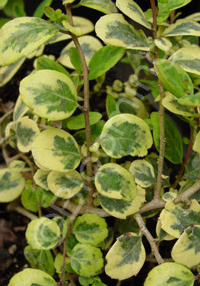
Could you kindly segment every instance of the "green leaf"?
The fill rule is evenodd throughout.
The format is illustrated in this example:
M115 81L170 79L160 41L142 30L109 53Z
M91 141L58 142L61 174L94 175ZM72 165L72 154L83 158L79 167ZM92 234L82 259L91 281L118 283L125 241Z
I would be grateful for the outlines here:
M130 0L117 0L116 2L116 6L126 15L132 20L133 20L136 22L149 29L151 29L151 25L148 23L142 10L134 1Z
M60 229L57 223L54 221L45 217L40 217L42 218L35 219L31 221L28 225L25 235L28 242L28 244L30 244L32 248L37 249L46 250L54 248L56 246L60 239Z
M179 50L172 54L172 55L169 59L170 61L175 63L179 65L187 72L193 73L199 75L200 75L200 48L198 47L187 47L185 48L179 49Z
M106 44L121 47L128 49L132 49L148 51L149 49L146 36L142 30L137 30L131 25L127 22L121 14L116 13L114 14L108 15L101 17L98 21L95 26L95 30L98 37L102 39Z
M31 150L32 144L35 138L39 135L40 131L38 127L36 122L26 116L19 119L18 120L16 124L16 130L17 146L20 151L26 153L24 152L28 152Z
M89 79L92 80L97 78L105 73L109 70L121 59L125 52L125 49L120 47L110 46L104 46L95 52L91 59L89 63L90 72L89 73Z
M3 9L3 13L10 18L22 17L26 15L26 13L24 7L24 1L22 0L8 0L6 4Z
M200 131L199 131L196 136L195 139L194 144L192 149L199 154L200 154Z
M3 9L6 4L7 4L8 0L0 0L0 10Z
M33 212L37 212L38 210L37 202L35 192L34 187L32 183L32 181L27 181L26 185L27 185L25 189L23 191L21 195L21 202L24 208L28 210Z
M182 105L197 107L200 106L200 92L196 92L198 93L192 95L188 95L178 99L178 103Z
M62 73L66 75L70 78L71 78L71 77L69 73L63 66L56 62L52 60L45 56L42 56L37 59L36 64L37 70L42 70L46 69L51 70L55 70Z
M50 206L52 202L53 202L57 199L56 198L52 193L53 192L47 191L44 189L40 187L38 187L36 193L36 197L38 201L39 204L44 208L46 208Z
M106 256L107 262L105 267L105 271L107 275L114 279L118 279L123 280L129 278L134 275L137 275L140 270L144 264L146 255L144 247L141 240L141 237L134 233L129 232L124 234L117 238L117 240L111 248Z
M37 269L27 268L22 271L19 272L12 277L8 286L50 286L56 286L57 284L55 280L48 274L43 271Z
M24 168L26 163L24 161L18 160L13 160L9 165L9 169L13 172L22 172Z
M98 1L100 0L81 0L80 4L83 6L94 9L106 14L115 13L117 12L117 10L114 4L111 0L101 0L101 2Z
M100 143L104 151L111 157L116 158L120 158L127 155L136 156L144 156L147 154L147 150L151 147L153 142L151 134L148 125L141 119L134 115L130 114L124 114L120 114L113 117L107 121L103 128L100 138Z
M174 63L164 59L159 59L161 60L156 60L154 63L154 67L158 77L161 81L166 90L170 92L175 96L179 98L184 96L187 95L192 95L193 93L193 84L191 79L187 73L178 65Z
M200 24L197 23L193 21L189 21L184 19L185 20L178 20L176 23L172 24L167 28L166 29L163 34L165 37L180 36L186 35L200 36Z
M50 172L50 173L47 178L48 188L58 197L65 198L63 199L68 199L72 197L79 192L80 192L83 186L83 183L81 175L76 171L74 170L63 173L62 171L62 173L54 171Z
M31 248L29 245L24 248L24 254L26 259L30 264L33 268L39 269L47 273L52 276L54 275L55 271L54 264L54 260L50 250L40 250Z
M89 277L97 275L101 270L104 264L102 253L98 248L93 246L89 244L85 244L79 243L73 248L71 255L71 265L73 270L79 275L86 276L84 277Z
M171 49L172 45L172 44L167 38L161 37L163 38L155 39L155 45L160 49L166 52L167 52Z
M200 224L200 207L197 201L196 200L192 200L189 208L187 208L182 205L176 205L170 200L166 203L164 211L163 209L161 213L160 212L160 217L159 217L161 224L162 229L166 231L169 234L177 238L179 238L183 232L185 228L186 228L191 225L198 224Z
M82 72L82 65L79 55L78 51L75 47L71 47L69 52L70 60L75 69L77 70L80 75Z
M195 278L193 274L189 269L182 265L177 263L171 262L166 262L153 268L149 273L145 281L144 286L161 286L159 285L166 286L175 286L179 285L184 286L193 286L194 284L194 280Z
M51 38L58 32L58 29L52 24L42 19L33 17L19 17L21 18L16 18L10 21L3 26L0 31L0 36L1 40L0 45L0 52L1 54L0 65L9 65L14 63L21 58L29 54L34 51Z
M89 277L79 276L79 283L83 286L89 286L91 284L93 285L94 282L98 282L102 283L100 277L98 276L93 277ZM103 286L106 284L102 284L99 286Z
M47 170L51 170L61 172L66 172L77 168L80 162L80 156L79 147L77 143L74 138L70 134L63 130L54 128L50 128L43 131L39 135L35 140L32 146L32 151L34 158L36 162Z
M85 124L84 115L83 113L80 114L75 116L71 116L70 118L65 121L64 122L64 126L71 130L77 130L85 128ZM102 115L100 113L96 112L89 112L89 115L90 125L96 124L101 119Z
M113 97L114 96L112 96L108 94L106 98L106 109L108 117L110 118L121 113L120 112L118 105Z
M62 272L63 259L63 255L60 253L58 253L55 258L55 260L54 265L56 269L56 273L61 274ZM73 269L72 268L70 262L70 260L67 256L65 259L65 271L69 273L74 273Z
M83 51L86 61L87 65L88 64L95 52L101 48L102 48L102 44L101 43L98 39L94 37L89 35L90 36L85 36L79 37L79 42ZM60 56L58 59L59 62L63 65L69 68L74 69L74 67L71 62L69 54L72 47L75 47L75 45L73 41L71 41L61 52Z
M156 18L157 23L161 23L165 21L169 17L170 11L169 6L168 8L168 4L162 3L159 2L158 5L159 9L158 14Z
M166 143L165 148L165 152L164 156L171 162L174 164L180 164L182 161L183 156L183 152L182 139L179 131L171 119L166 115L164 116L165 132ZM160 144L160 134L159 117L157 112L153 112L152 114L151 112L151 118L153 126L153 135L156 148L159 152Z
M45 171L41 169L38 169L35 174L34 176L34 180L36 184L46 190L49 190L47 183L47 177L50 172L49 171Z
M131 173L124 168L119 165L115 163L108 163L102 166L101 166L95 176L95 185L97 189L97 190L100 194L109 198L117 199L121 200L122 199L126 201L130 201L134 199L137 193L137 190L134 179Z
M17 101L16 101L13 113L13 120L16 121L24 115L25 115L25 114L29 109L23 102L21 99L21 95L19 95Z
M195 116L195 112L193 108L185 105L181 105L176 97L169 92L167 92L165 93L165 97L162 101L163 106L171 112L175 114L181 115L184 116Z
M196 22L200 21L200 12L195 12L197 13L194 13L186 17L185 19L194 21L198 21Z
M34 113L49 120L61 120L67 118L71 116L75 110L77 106L77 94L76 89L72 81L69 77L64 74L57 71L51 70L39 70L34 73L28 76L23 79L20 84L20 92L24 103L32 109Z
M44 9L46 6L50 6L51 5L53 0L43 0L38 6L35 11L33 15L33 17L37 17L41 18L42 17L44 13Z
M96 246L97 245L101 242L107 237L108 233L107 225L105 219L104 219L100 217L96 214L85 214L77 218L72 228L75 235L78 241L82 243L89 244Z
M104 196L99 193L98 196L100 203L103 209L112 216L122 219L126 219L126 217L135 213L139 211L140 208L145 201L145 193L144 189L143 189L138 186L138 191L134 199L135 200L129 201L121 199L115 199Z
M185 6L193 0L177 0L179 1L175 0L169 0L167 4L169 7L171 11L178 9L184 6Z
M192 225L185 229L183 233L174 245L171 254L174 261L182 264L189 268L191 268L199 264L200 264L200 239L199 241L200 233L200 225Z
M8 169L1 169L0 172L0 201L1 203L5 203L10 202L16 199L22 192L24 188L25 184L25 180L21 174L22 173L14 172L13 172Z
M0 87L4 86L7 83L11 80L18 71L24 62L25 61L25 57L24 57L20 59L16 62L17 63L7 66L1 67L0 70Z
M129 170L132 174L135 179L135 182L144 188L150 187L152 185L156 182L155 174L153 166L147 161L145 159L143 160L136 160L131 163Z

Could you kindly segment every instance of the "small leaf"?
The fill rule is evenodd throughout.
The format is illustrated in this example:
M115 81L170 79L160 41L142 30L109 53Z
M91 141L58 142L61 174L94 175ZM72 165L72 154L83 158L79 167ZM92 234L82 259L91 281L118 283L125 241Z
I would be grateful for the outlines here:
M29 17L20 17L12 20L5 24L0 31L0 36L1 40L0 45L0 50L1 54L0 65L9 65L15 63L16 61L34 51L51 38L58 32L58 29L52 24L44 20L39 18Z
M192 149L196 152L200 154L200 131L199 131L196 136L194 144Z
M192 95L188 95L178 99L178 103L180 103L182 105L197 107L200 106L200 92L196 92L198 93Z
M55 280L48 274L43 271L37 269L27 268L22 271L19 272L12 277L8 286L50 286L56 286L57 284Z
M54 267L55 265L56 271L59 275L60 274L62 273L63 257L64 256L60 253L58 253L55 258ZM73 273L74 272L72 268L71 267L70 260L67 256L65 259L65 271L69 273Z
M74 170L63 173L53 171L51 172L50 173L47 178L48 187L57 197L61 197L62 198L67 199L72 197L80 191L81 191L83 184L81 174Z
M89 73L89 79L91 80L95 79L99 77L105 73L109 70L121 59L125 52L125 49L120 47L108 46L104 46L95 52L91 59L89 63L90 72Z
M98 214L85 214L77 218L72 228L74 233L76 237L79 242L93 245L97 245L101 242L107 237L108 233L107 225L105 220L97 215Z
M24 115L25 115L26 112L28 112L29 108L25 105L21 99L21 95L19 95L17 101L16 101L13 113L13 120L16 121Z
M10 202L16 199L22 192L24 188L25 184L25 180L21 174L22 173L14 172L13 172L8 169L1 169L0 172L0 201L1 203L5 203Z
M12 172L22 172L25 166L25 162L20 160L13 160L9 165L9 170L10 168Z
M176 285L193 286L194 284L194 280L195 278L193 274L189 269L182 265L177 263L170 262L166 262L153 268L149 273L145 281L144 286L161 286L159 285L166 286L178 286Z
M156 60L154 63L154 67L158 77L159 78L166 89L166 90L170 92L175 96L179 98L184 96L187 95L192 95L193 93L193 84L191 79L187 73L178 65L174 63L164 59L159 59L161 60ZM187 83L187 85L184 84Z
M110 118L121 113L120 112L118 105L113 97L114 96L112 96L108 94L106 100L106 109L108 117Z
M73 249L71 255L71 265L73 270L79 275L86 276L84 277L89 277L97 275L101 270L103 266L104 262L103 260L102 253L98 248L93 246L89 244L84 244L78 243Z
M184 232L177 241L174 245L171 254L174 261L182 264L189 268L191 268L199 264L200 264L200 239L199 241L200 233L200 225L192 225L185 229Z
M45 171L41 169L38 169L35 174L34 176L34 180L37 185L45 189L45 190L49 190L47 183L47 177L50 172L51 171Z
M27 185L25 189L23 191L21 195L21 202L24 208L33 212L37 212L38 210L37 202L35 194L35 191L33 186L32 181L29 181L25 184Z
M39 269L47 273L52 276L54 275L55 271L54 264L54 260L50 250L40 250L31 248L29 245L24 248L24 254L26 259L30 264L33 268Z
M1 67L0 70L0 87L4 86L7 83L11 80L18 71L24 62L26 58L24 57L20 59L16 62L17 63L7 66Z
M75 69L81 74L82 70L82 65L79 55L78 51L75 47L71 47L69 52L70 60Z
M179 20L175 23L170 25L164 32L163 34L165 37L180 36L186 35L197 36L199 37L200 35L200 24L197 23L193 21L185 20Z
M42 17L44 13L44 9L46 6L50 6L53 0L43 0L42 3L39 4L35 11L33 15L33 17L37 17L41 18Z
M129 278L134 275L137 275L140 270L144 264L146 255L145 250L140 237L134 233L129 232L124 234L117 238L117 240L111 248L106 256L107 262L105 267L105 271L107 275L114 279L118 279L123 280Z
M85 128L85 124L84 115L83 113L80 114L75 116L71 116L70 118L65 121L64 122L64 126L71 130L77 130ZM89 115L90 125L96 124L101 119L102 115L100 113L96 112L89 112Z
M133 20L136 22L149 29L151 29L151 25L148 23L142 10L134 1L130 0L117 0L116 2L116 6L126 15L132 20Z
M101 2L98 1L100 0L81 0L80 4L83 6L94 9L106 14L115 13L117 12L117 10L114 4L111 0L101 0Z
M7 4L8 0L0 0L0 9L3 9L6 4Z
M116 13L114 14L108 15L101 17L98 21L95 26L95 30L97 34L97 36L103 40L106 44L121 47L128 49L132 49L148 51L149 49L146 36L142 30L137 30L131 25L127 22L121 14Z
M3 9L3 13L10 18L22 17L26 15L24 2L23 0L9 0L6 5L5 5Z
M66 75L70 78L71 78L70 74L69 73L63 66L56 62L52 60L45 56L42 56L37 59L36 64L37 70L41 70L46 69L51 70L55 70L62 73Z
M172 44L168 39L163 37L164 38L155 39L155 45L160 49L166 52L168 52L172 46Z
M20 91L22 98L23 102L32 109L34 113L49 120L61 120L67 118L71 116L75 110L77 106L77 94L76 89L72 81L69 77L64 74L57 71L51 70L39 70L34 73L24 78L20 83Z
M58 198L56 197L51 193L53 192L47 191L44 189L40 187L38 187L36 193L36 197L38 201L39 204L44 208L46 208L50 206L51 204L52 203Z
M57 223L54 221L45 217L40 217L42 218L35 219L31 221L28 225L26 232L26 238L31 247L35 249L41 249L46 250L54 248L56 246L60 239L60 229Z
M50 128L40 133L40 134L35 140L32 146L32 151L35 161L48 170L51 170L61 172L66 172L70 170L76 169L80 162L80 157L79 146L75 140L70 134L63 130L54 128Z
M104 151L111 157L116 158L120 158L127 155L136 156L144 156L147 154L147 150L151 147L153 142L151 134L148 125L141 119L134 115L130 114L124 114L120 114L113 117L107 121L103 128L100 138L100 143Z
M132 174L124 168L119 165L115 163L108 163L102 166L101 166L95 176L95 185L97 189L100 194L109 198L118 199L122 199L126 201L130 201L135 198L135 197L137 193L137 189Z

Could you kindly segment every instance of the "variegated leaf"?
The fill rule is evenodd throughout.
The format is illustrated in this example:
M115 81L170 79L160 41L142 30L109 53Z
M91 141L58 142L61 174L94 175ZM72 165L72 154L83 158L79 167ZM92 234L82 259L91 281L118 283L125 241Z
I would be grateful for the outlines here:
M169 59L171 61L181 66L185 71L199 75L200 75L200 48L198 47L186 47L188 48L184 48L180 49L173 54L172 55Z
M4 86L5 84L9 82L18 71L24 62L25 61L25 57L22 58L18 60L18 61L11 65L2 67L0 69L0 87Z
M164 38L155 39L155 43L158 48L166 52L168 52L172 46L172 44L169 40L169 39L162 37Z
M59 253L58 253L55 258L54 267L55 265L56 273L61 274L62 272L63 258L63 254ZM70 260L67 256L65 259L65 271L69 273L74 273L74 272L71 266ZM67 279L67 275L65 275L65 279Z
M80 4L83 6L97 10L106 14L115 13L117 12L117 10L114 4L111 0L100 0L102 1L96 0L81 0Z
M23 170L25 166L25 162L20 160L13 160L9 165L9 170L10 168L12 172L22 172L22 170Z
M40 131L35 121L32 120L27 117L21 117L16 123L16 130L17 146L20 151L26 153L24 152L28 152L31 150L32 144L35 138L39 135Z
M33 110L33 114L34 113L49 120L61 120L67 118L72 115L75 110L77 106L77 94L76 89L72 81L69 77L64 74L57 71L51 70L39 70L34 73L28 76L23 79L20 84L20 92L24 103Z
M34 176L34 180L37 185L45 189L45 190L49 190L47 182L47 177L50 172L51 171L45 171L41 169L38 169L35 174Z
M145 122L145 121L134 115L125 113L114 116L107 121L103 128L100 138L100 143L104 151L111 157L116 158L120 158L127 155L136 156L144 156L147 154L147 150L151 147L153 142L149 127Z
M117 240L111 248L106 256L107 262L105 269L106 274L112 278L122 280L129 278L134 275L137 275L140 270L144 264L146 255L144 247L142 242L141 237L134 233L129 232L124 234L117 238Z
M198 21L196 22L200 21L200 12L196 12L196 13L190 15L185 18L185 19L194 21Z
M154 169L152 165L147 161L145 159L143 160L136 160L131 163L129 170L132 174L135 179L135 182L144 188L150 187L152 185L156 182L156 179Z
M96 214L84 214L76 219L75 223L74 223L72 228L77 240L82 243L90 244L95 246L105 240L105 239L108 235L108 230L106 220L100 217Z
M44 43L57 34L58 30L54 25L42 19L34 17L19 17L10 21L3 26L0 31L0 39L1 37L0 48L1 57L0 60L0 65L9 65L15 63L16 61L34 51Z
M104 196L110 198L127 201L132 201L135 197L137 193L137 190L134 179L131 173L124 168L119 165L115 163L108 163L102 166L101 166L97 173L95 177L95 185L99 193Z
M134 1L130 0L117 0L116 2L116 6L126 15L131 19L136 22L149 29L151 29L151 26L146 19L144 14L141 8Z
M177 98L169 92L167 92L165 93L165 97L162 101L163 106L171 112L175 114L181 115L184 116L195 116L195 113L193 108L185 105L182 105L179 103Z
M52 278L52 276L41 270L29 268L27 268L22 271L19 272L12 277L8 286L51 286L55 286L57 285L56 281Z
M101 272L101 270L103 267L104 263L102 255L102 253L99 248L93 246L89 244L85 244L79 243L73 248L71 255L70 254L71 260L71 265L73 270L78 274L83 276L88 277L94 276Z
M47 180L48 188L58 197L65 198L63 199L68 199L72 197L76 194L82 189L83 183L81 175L77 171L73 170L65 173L62 172L62 173L54 171L50 172L50 173L47 178Z
M16 172L11 171L13 170L5 169L1 169L0 172L0 201L1 203L5 203L10 202L16 199L22 192L24 188L25 184L25 180L21 174L22 173Z
M21 95L19 95L14 108L13 115L13 120L16 121L24 115L29 109L23 102L21 99Z
M101 17L98 21L95 26L95 30L97 34L97 36L103 40L106 44L116 46L123 47L128 49L132 49L148 51L149 49L146 36L142 30L137 30L131 25L127 22L121 14L116 13L114 14L108 15Z
M178 99L178 103L181 103L179 104L184 105L196 107L200 107L200 92L195 93L197 94L188 95Z
M166 204L164 210L160 213L160 217L159 217L161 224L162 229L166 231L169 234L177 238L179 238L183 232L185 228L186 228L191 225L196 224L200 224L200 207L197 201L193 199L189 208L186 208L182 205L176 205L171 201L173 200L169 200Z
M174 261L182 264L189 268L191 268L199 264L200 264L200 225L192 225L190 226L184 230L184 232L173 246L171 254Z
M158 238L160 241L164 240L171 241L169 240L173 240L176 238L172 236L167 233L162 229L160 220L158 219L156 227L156 234Z
M145 281L144 286L161 286L159 285L166 286L175 286L179 285L184 286L193 286L194 284L194 280L195 278L192 272L186 267L181 264L176 263L172 262L166 262L153 268L149 273Z
M42 218L35 219L31 221L28 225L25 235L28 242L28 244L30 244L32 248L37 249L42 249L46 250L54 248L56 246L60 239L60 229L57 223L54 221L50 219L45 217L40 217Z
M200 24L197 23L193 21L185 20L178 20L177 22L171 25L165 30L163 34L165 37L180 36L186 35L197 36L199 37L200 35Z
M139 211L140 208L145 201L145 190L141 188L139 186L137 187L138 191L135 197L132 201L129 201L121 199L115 199L104 196L99 193L98 196L100 203L103 209L112 216L122 219L126 219L126 217L135 213Z
M83 37L79 37L79 42L83 51L87 63L89 63L90 60L94 54L98 49L102 48L102 45L100 41L94 37L92 36L81 36ZM71 47L75 47L75 45L73 41L71 41L61 52L60 56L58 59L59 62L63 65L69 68L74 69L74 67L71 62L70 59L69 53Z
M79 147L77 143L73 137L68 133L60 129L50 128L40 133L40 134L35 140L32 146L32 151L34 158L36 162L47 170L52 170L60 172L66 172L75 169L79 165L80 161L80 156Z

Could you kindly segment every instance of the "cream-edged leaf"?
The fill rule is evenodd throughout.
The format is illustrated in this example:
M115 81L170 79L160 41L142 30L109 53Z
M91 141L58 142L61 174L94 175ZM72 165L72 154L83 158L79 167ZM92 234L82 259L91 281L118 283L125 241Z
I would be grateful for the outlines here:
M146 255L144 247L142 242L141 237L134 233L129 232L124 234L117 238L117 240L111 248L106 256L107 263L105 267L105 271L107 275L114 279L123 280L129 278L134 275L137 275L140 270L144 264Z
M149 49L146 36L142 30L137 30L131 25L127 22L121 14L116 13L114 14L108 15L101 17L98 21L95 26L95 30L96 32L98 37L102 39L106 44L110 45L117 46L129 49L132 49L148 51Z
M9 169L13 172L22 172L22 171L24 168L26 163L24 161L18 160L13 160L9 165Z
M61 120L67 118L72 115L75 110L77 106L77 94L76 89L71 79L66 75L57 71L51 70L39 70L34 73L28 76L23 79L20 84L20 91L22 99L25 104L32 109L34 113L49 120Z
M46 190L49 190L47 182L47 177L50 172L51 171L47 171L40 169L38 169L35 174L34 176L34 180L36 184Z
M147 150L151 147L153 142L151 133L149 128L145 121L134 115L125 113L114 116L107 121L103 128L100 138L100 143L104 151L111 157L116 158L120 158L127 155L136 156L144 156L147 154Z
M66 172L75 169L79 165L80 161L80 156L79 147L77 143L73 137L68 133L66 131L54 128L50 128L40 133L33 143L32 148L33 157L40 166L47 170L51 170L61 172Z
M0 33L1 42L0 43L0 50L1 56L0 61L0 65L9 65L15 63L16 61L34 51L51 38L58 33L58 29L54 25L42 19L35 17L18 17L8 22L1 28Z
M200 36L200 24L196 23L195 21L183 20L178 20L177 22L171 25L167 28L166 29L163 34L165 37L180 36L188 35L195 36Z
M198 92L196 93L191 95L187 95L183 97L178 99L178 103L180 103L182 105L197 107L199 107L200 105L200 92Z
M185 19L194 21L198 21L196 22L200 21L200 12L195 12L197 13L194 13L186 17Z
M100 0L102 1L96 0L81 0L80 4L83 6L97 10L106 14L115 13L117 12L117 10L114 4L111 0Z
M136 194L137 194L137 190L134 179L131 173L127 170L119 165L115 163L107 163L100 167L95 177L95 185L99 193L104 196L110 198L128 201L130 201L135 198Z
M27 112L28 112L29 108L28 106L24 104L24 103L21 99L21 95L19 95L17 101L16 101L13 113L13 120L16 121L20 118Z
M5 66L0 68L0 87L4 86L5 84L9 82L18 71L24 62L25 61L25 57L22 58L18 60L18 61L11 65Z
M169 39L162 37L164 38L155 39L155 45L160 49L166 52L168 52L172 46L171 40L170 42Z

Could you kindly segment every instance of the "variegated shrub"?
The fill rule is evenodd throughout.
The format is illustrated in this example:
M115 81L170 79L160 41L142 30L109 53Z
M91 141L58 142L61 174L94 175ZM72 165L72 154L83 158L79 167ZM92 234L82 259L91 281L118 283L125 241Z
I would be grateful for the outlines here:
M19 83L19 96L13 109L5 113L0 119L0 142L5 162L0 170L0 203L8 203L9 210L19 211L30 219L25 235L28 244L23 251L30 266L12 277L8 286L54 286L59 285L108 286L117 278L117 285L123 285L122 280L138 275L146 286L193 286L200 276L200 173L199 166L200 144L200 50L199 46L200 28L200 12L182 19L176 10L188 5L193 0L149 0L149 9L145 12L134 0L79 0L63 0L63 10L51 8L52 0L43 0L30 18L26 14L23 1L9 0L0 0L0 5L7 18L1 19L0 42L0 86L8 84L28 58L33 61L33 69ZM109 86L105 84L106 74L119 62L134 69L125 82L116 78ZM80 6L97 10L104 14L96 23L82 17L72 15L72 9ZM45 47L63 41L67 41L58 57L45 54ZM177 121L182 122L190 128L189 139L177 129ZM146 220L155 227L154 238L147 227ZM144 262L152 270L146 275L143 271ZM103 98L104 112L96 103ZM142 285L137 282L129 285Z

